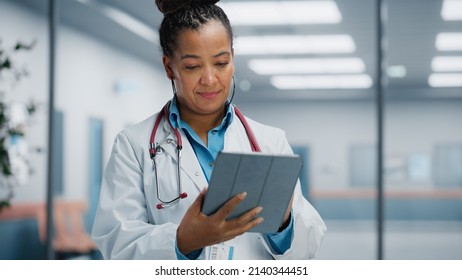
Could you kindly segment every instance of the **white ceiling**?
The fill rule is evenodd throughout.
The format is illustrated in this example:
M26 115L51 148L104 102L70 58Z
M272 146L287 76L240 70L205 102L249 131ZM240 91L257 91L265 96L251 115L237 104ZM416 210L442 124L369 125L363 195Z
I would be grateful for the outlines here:
M439 32L462 32L462 21L444 21L441 16L442 0L386 0L385 4L387 12L387 19L383 28L385 66L403 65L407 75L403 78L386 77L385 92L389 98L462 98L462 87L434 89L428 86L428 77L432 73L431 66L432 58L437 55L462 55L462 51L438 52L435 46L435 38ZM114 8L139 20L156 32L163 16L157 9L154 0L59 0L60 19L63 24L67 24L131 53L160 66L160 52L158 44L137 35L104 14L102 10L108 7ZM377 29L375 13L376 1L370 0L337 0L336 3L342 16L342 21L338 24L307 25L257 26L234 26L235 36L266 35L284 35L349 34L354 40L356 47L354 53L327 55L331 57L358 57L366 63L364 73L370 75L375 81L376 65L376 39ZM285 100L374 98L375 88L363 89L332 89L279 90L270 84L270 76L258 75L249 69L246 63L255 56L242 56L236 55L237 100L248 101L276 101ZM48 0L10 0L28 6L37 11L46 13ZM259 58L324 58L327 54L306 54L304 55L258 55ZM251 85L251 89L246 92L239 87L246 86ZM220 3L232 2L225 0Z

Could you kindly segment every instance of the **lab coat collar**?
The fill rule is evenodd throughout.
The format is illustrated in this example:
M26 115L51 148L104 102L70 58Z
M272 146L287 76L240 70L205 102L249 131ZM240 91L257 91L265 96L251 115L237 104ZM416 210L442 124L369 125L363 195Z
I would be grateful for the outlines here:
M226 132L225 133L224 151L235 152L251 152L252 150L251 146L249 141L244 127L242 123L239 119L235 114L233 109L233 119ZM250 128L253 129L253 127Z

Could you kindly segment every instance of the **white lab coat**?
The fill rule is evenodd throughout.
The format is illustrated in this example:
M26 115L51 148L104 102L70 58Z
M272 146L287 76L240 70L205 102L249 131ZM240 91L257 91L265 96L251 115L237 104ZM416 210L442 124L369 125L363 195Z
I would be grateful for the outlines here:
M112 153L106 167L102 183L99 203L92 232L92 236L105 259L176 259L175 245L177 227L186 211L203 188L208 184L193 150L185 134L181 131L183 146L181 162L181 177L183 190L189 196L173 206L159 210L155 207L158 204L153 166L148 151L148 143L157 114L119 133L115 140ZM262 234L256 233L245 233L225 243L225 245L234 247L234 259L310 259L316 256L326 229L325 224L317 212L302 195L299 182L295 189L292 213L294 220L294 234L291 246L284 254L278 255L273 252ZM162 143L163 153L155 157L158 169L161 200L169 200L178 196L176 140L167 123L163 118L156 135L156 143ZM247 118L263 153L293 154L282 130L266 126ZM252 151L244 127L235 115L226 132L224 147L224 151ZM210 247L206 247L198 259L208 259L210 255ZM172 139L175 143L168 143L167 139Z

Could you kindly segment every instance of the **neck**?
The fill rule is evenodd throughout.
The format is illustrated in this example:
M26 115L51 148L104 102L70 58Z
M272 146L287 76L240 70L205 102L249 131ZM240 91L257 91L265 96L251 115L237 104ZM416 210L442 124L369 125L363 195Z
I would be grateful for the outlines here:
M208 132L214 128L220 125L225 115L225 108L215 113L211 114L206 114L202 115L188 111L183 109L179 105L179 111L181 115L182 120L186 122L203 141L207 146Z

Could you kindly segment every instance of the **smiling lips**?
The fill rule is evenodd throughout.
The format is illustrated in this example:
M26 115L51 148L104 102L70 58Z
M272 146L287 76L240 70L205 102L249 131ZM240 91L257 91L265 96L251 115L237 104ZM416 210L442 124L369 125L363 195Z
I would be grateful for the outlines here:
M205 92L197 92L204 98L211 99L215 97L219 94L219 91L207 91Z

